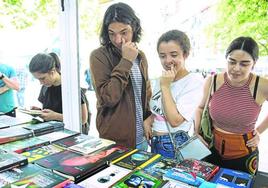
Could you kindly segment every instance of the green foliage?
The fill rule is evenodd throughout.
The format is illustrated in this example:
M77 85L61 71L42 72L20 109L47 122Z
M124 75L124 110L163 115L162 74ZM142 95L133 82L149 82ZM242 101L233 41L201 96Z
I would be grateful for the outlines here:
M45 23L47 27L51 29L55 28L59 19L59 6L57 0L31 0L33 1L25 0L2 0L0 3L1 10L0 13L0 29L10 28L14 28L18 30L22 30L37 24ZM79 0L79 23L80 31L85 38L88 39L97 33L100 23L100 5L98 0Z
M58 14L58 9L56 5L57 1L53 0L40 0L36 1L18 0L4 0L0 2L1 9L0 18L1 22L0 23L0 28L11 28L13 27L17 29L24 29L31 26L35 24L39 21L41 20L47 23L48 26L53 28L54 27L56 22L55 19L57 19L56 15Z
M226 49L226 48L233 39L240 36L249 36L255 39L259 43L260 49L260 55L268 55L268 0L220 0L217 6L217 11L216 9L217 17L216 22L208 27L206 31L209 36L213 36L210 42L215 46L216 46L222 51Z

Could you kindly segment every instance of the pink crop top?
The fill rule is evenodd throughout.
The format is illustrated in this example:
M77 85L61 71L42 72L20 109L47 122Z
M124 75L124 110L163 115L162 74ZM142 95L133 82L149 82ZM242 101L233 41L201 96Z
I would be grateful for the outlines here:
M251 74L246 84L242 86L238 87L231 86L227 79L227 75L225 72L224 77L224 83L212 96L209 103L210 115L212 119L217 125L217 127L226 131L235 133L240 134L244 134L253 130L260 112L261 108L255 101L250 91L249 84L252 79L253 75Z

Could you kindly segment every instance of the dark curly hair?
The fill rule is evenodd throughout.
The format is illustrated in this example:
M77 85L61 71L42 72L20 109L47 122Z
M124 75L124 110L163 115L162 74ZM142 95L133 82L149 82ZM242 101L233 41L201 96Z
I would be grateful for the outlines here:
M112 5L106 10L103 21L101 29L100 38L100 44L104 46L110 43L110 39L108 33L108 28L110 24L114 22L118 22L132 26L133 34L132 42L139 42L140 40L141 34L142 28L141 30L140 20L135 14L134 10L128 5L120 2Z

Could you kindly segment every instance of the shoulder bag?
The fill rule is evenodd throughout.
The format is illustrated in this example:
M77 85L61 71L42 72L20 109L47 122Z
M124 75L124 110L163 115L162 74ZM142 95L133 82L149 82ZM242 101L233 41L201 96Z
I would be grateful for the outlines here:
M208 143L210 149L213 145L213 141L212 126L212 122L211 118L209 114L209 110L208 105L211 94L212 89L213 87L214 79L215 79L213 75L212 78L211 83L210 85L208 94L204 109L202 115L200 125L199 132L199 136L200 134L207 143Z

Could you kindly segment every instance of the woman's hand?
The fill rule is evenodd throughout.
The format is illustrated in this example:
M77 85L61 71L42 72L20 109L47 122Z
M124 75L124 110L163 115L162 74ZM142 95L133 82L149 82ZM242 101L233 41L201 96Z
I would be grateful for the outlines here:
M174 65L171 65L171 69L166 71L162 71L162 76L160 78L160 84L161 88L166 87L168 87L169 89L169 87L174 80L177 73L177 72L174 67Z
M41 108L35 106L31 106L30 109L33 110L41 110Z
M60 121L64 121L63 120L62 114L55 112L49 109L45 109L41 111L44 112L39 116L42 118L46 121L56 120Z
M254 137L247 141L246 145L249 147L258 147L260 140L260 135L258 131L256 130L255 129L253 133Z

